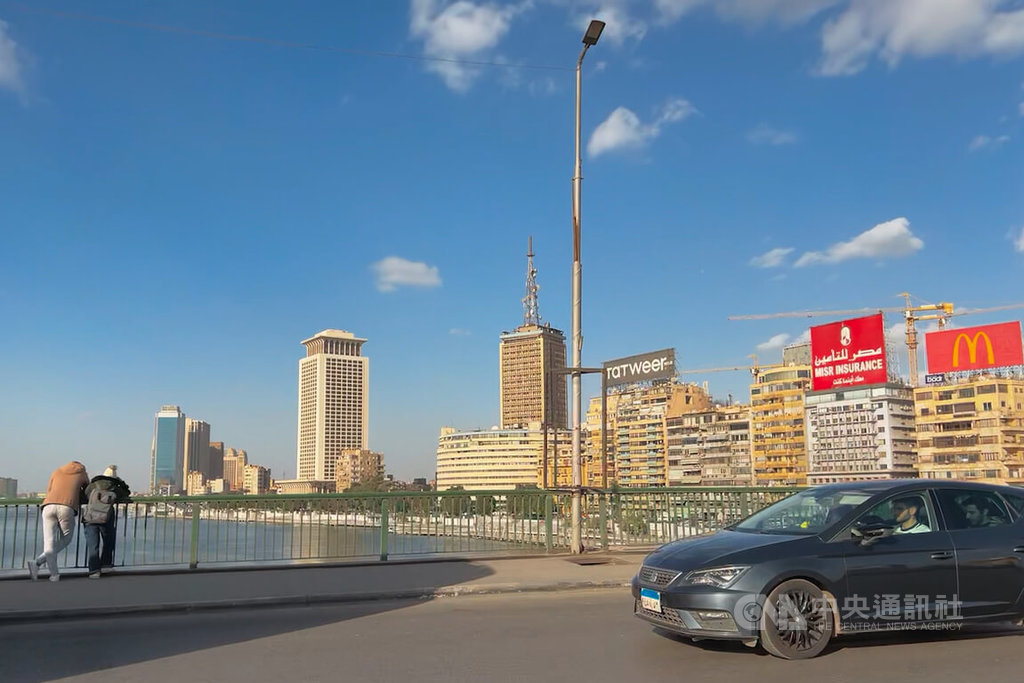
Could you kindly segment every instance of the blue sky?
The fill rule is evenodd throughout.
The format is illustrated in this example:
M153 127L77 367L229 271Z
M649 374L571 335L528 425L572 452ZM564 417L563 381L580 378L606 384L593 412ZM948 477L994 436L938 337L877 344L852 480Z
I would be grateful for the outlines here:
M135 487L147 481L154 413L166 402L212 424L213 438L245 450L276 477L295 475L296 379L301 340L324 328L344 328L366 338L371 367L370 442L398 477L432 476L439 427L484 428L496 423L498 335L521 322L527 237L534 236L542 318L569 332L574 74L582 30L593 16L609 25L584 62L583 304L584 364L672 346L686 369L778 360L780 345L804 334L808 320L729 321L729 315L796 310L899 306L899 292L971 308L1020 303L1024 246L1024 2L1009 0L538 0L510 3L428 1L360 3L252 0L214 3L38 0L0 6L0 475L19 478L22 490L41 489L51 469L75 456L97 471L114 461ZM746 398L748 374L737 372L704 376L716 396ZM1019 319L1019 310L960 317L963 325Z

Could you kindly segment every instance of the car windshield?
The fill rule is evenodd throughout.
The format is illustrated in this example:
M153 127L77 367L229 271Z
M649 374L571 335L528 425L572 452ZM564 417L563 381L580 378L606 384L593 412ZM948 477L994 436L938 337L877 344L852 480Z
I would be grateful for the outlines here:
M730 530L753 533L800 535L812 535L817 534L849 514L856 507L870 498L873 494L861 491L838 491L834 489L813 489L800 492L774 504L729 527Z

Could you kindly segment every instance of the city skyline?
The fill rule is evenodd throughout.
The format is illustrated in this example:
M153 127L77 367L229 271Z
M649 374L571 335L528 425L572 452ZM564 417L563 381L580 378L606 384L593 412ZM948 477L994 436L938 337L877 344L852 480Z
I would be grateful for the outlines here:
M188 1L165 7L111 1L103 10L126 26L0 7L0 66L1 186L0 334L0 474L18 479L20 490L40 490L52 468L76 457L94 472L115 463L135 489L148 482L153 410L173 402L214 425L216 439L247 446L252 458L283 477L295 477L295 342L313 331L341 326L374 341L369 441L402 480L427 474L441 424L467 429L497 425L494 338L520 317L523 242L533 234L546 320L559 329L570 329L572 74L582 27L592 15L609 23L583 70L583 365L672 346L682 370L778 360L780 347L805 335L807 320L729 321L729 315L797 310L900 306L899 292L974 308L1019 302L1001 283L1018 281L1024 260L1021 154L1024 40L1010 35L998 52L986 37L1007 18L1012 3L992 0L968 20L953 13L932 41L915 12L878 16L872 2L804 2L805 12L738 0L730 3L463 3L467 43L448 30L454 6L448 2L385 3L360 12L313 1L289 10L227 3L220 12ZM130 21L342 48L355 46L416 56L403 59L286 48L146 29ZM747 396L747 372L705 375L715 396ZM995 313L957 319L957 325L1000 322L1020 316ZM836 27L872 27L852 46ZM901 317L892 313L885 325L899 345ZM596 377L587 376L583 396L597 395ZM72 345L54 330L73 329Z

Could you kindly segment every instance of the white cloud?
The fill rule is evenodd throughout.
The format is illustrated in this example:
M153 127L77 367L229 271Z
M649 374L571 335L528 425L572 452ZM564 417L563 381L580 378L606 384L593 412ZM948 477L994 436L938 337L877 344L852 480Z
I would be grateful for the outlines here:
M794 248L774 248L767 252L751 259L750 264L757 267L766 268L770 268L777 267L782 264L786 256L794 251Z
M1016 250L1021 253L1024 253L1024 227L1022 227L1018 235L1014 240L1014 246Z
M508 32L515 17L532 6L532 0L526 0L520 4L500 6L494 3L477 3L466 0L458 0L452 4L447 0L411 0L410 33L424 42L424 55L440 59L477 59L495 47ZM479 68L456 62L435 61L428 64L428 70L437 73L452 90L463 92L469 89L480 72Z
M806 20L825 9L838 3L843 0L655 0L655 5L665 23L674 21L697 8L708 6L713 7L720 17L727 20L736 20L746 23L755 24L773 20L785 24L796 23Z
M911 255L923 248L924 243L910 231L908 219L900 217L877 225L849 241L836 243L823 252L806 252L795 262L795 267L824 263L835 263L858 258L874 258L878 259L903 257Z
M750 142L754 144L765 144L774 146L778 146L795 143L797 140L797 135L793 132L774 128L765 124L760 124L748 133L747 137Z
M441 286L441 281L437 266L429 266L425 263L410 261L400 257L390 256L371 265L376 275L376 286L379 291L386 292L394 291L398 286L409 286L427 288Z
M1022 101L1019 105L1018 109L1021 116L1024 117L1024 101Z
M822 34L822 60L819 71L824 75L837 76L859 73L876 56L893 68L906 56L929 57L946 54L964 57L1013 55L1024 51L1024 9L1017 0L851 0L842 15L825 23Z
M995 138L985 135L978 135L969 143L968 147L969 151L976 151L988 148L998 148L1010 140L1010 137L1006 135L999 136Z
M773 336L767 341L757 345L756 349L763 352L781 349L786 346L790 339L790 334L782 333Z
M677 98L669 101L663 106L659 115L652 123L644 124L635 113L624 107L618 107L595 129L590 138L587 149L589 155L594 157L606 152L620 149L641 148L660 135L664 125L684 120L698 111L686 100Z
M810 329L807 329L793 341L794 344L798 344L810 342Z
M449 334L455 336L471 336L471 331L459 328L453 328L449 330Z
M16 42L10 38L8 31L8 24L0 19L0 90L5 88L17 92L21 92L23 88L21 72L21 62L19 58L19 49Z

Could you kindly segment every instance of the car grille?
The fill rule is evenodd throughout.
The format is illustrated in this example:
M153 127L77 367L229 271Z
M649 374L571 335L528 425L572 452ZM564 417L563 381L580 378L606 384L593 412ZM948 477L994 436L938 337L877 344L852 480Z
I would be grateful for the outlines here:
M643 583L662 588L666 586L679 576L680 572L644 566L640 569L639 578Z
M681 628L687 628L687 624L682 618L678 610L666 607L662 607L662 613L646 609L641 606L639 601L636 601L635 608L635 613L646 618Z

